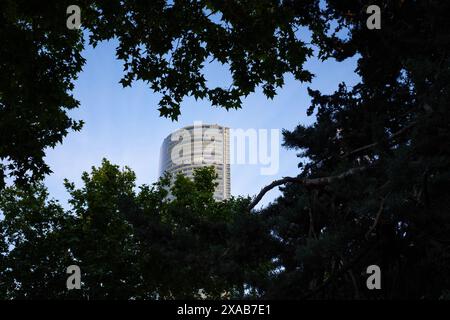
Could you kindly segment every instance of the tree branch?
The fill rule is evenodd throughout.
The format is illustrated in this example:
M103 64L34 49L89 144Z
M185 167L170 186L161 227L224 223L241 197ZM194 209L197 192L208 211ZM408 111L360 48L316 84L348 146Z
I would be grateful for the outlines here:
M297 183L302 184L306 186L316 186L328 184L336 180L340 180L359 172L364 171L367 167L361 167L357 168L353 168L337 176L333 176L320 178L310 179L303 179L296 177L285 177L281 179L273 181L273 182L262 189L259 193L252 201L249 206L249 210L252 210L259 202L267 192L276 187L288 183ZM341 159L357 153L374 147L380 144L380 142L376 142L363 146L351 151L344 154L340 157ZM394 133L386 140L390 141L403 134L410 129L416 125L416 122L413 122Z
M309 237L313 236L315 240L316 238L317 240L317 236L315 232L314 226L314 222L312 212L311 206L308 211L309 217L309 230L308 235Z
M296 177L285 177L281 179L273 181L272 183L264 187L259 193L252 201L249 206L249 210L252 210L259 202L267 192L276 187L288 183L295 183L300 184L306 186L319 186L329 184L335 181L344 179L355 174L366 170L368 168L365 166L360 167L352 168L338 175L309 179L302 178Z
M360 295L358 285L355 277L353 272L351 268L349 268L348 273L352 282L354 290L355 299L358 300L360 299Z
M342 267L336 272L331 275L327 280L317 287L302 297L301 300L305 300L310 298L317 294L317 293L321 291L331 284L331 283L339 278L347 272L356 264L367 254L371 251L375 249L379 244L377 242L370 245L364 250L355 258L353 260Z
M376 142L360 147L342 155L341 158L345 158L356 153L372 148L380 144L380 142ZM388 141L390 141L401 135L410 129L415 125L415 122L413 122L394 133L388 138Z
M384 205L386 197L383 197L381 201L380 206L374 221L372 225L366 233L365 236L366 239L369 239L370 234L374 231L377 225L384 208Z

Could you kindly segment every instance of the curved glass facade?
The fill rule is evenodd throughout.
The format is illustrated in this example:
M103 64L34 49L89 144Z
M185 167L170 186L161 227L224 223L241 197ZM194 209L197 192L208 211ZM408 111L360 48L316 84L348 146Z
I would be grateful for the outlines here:
M193 178L194 169L205 166L214 166L218 175L217 184L214 196L216 200L222 200L230 198L230 152L229 129L215 124L211 125L205 124L188 126L174 132L165 138L161 147L160 156L159 172L162 176L165 171L175 176L175 174L182 173L189 178Z

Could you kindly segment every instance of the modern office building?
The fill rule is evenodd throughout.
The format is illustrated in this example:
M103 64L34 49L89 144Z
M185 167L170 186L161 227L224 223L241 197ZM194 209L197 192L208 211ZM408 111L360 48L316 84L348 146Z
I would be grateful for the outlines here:
M194 170L196 168L213 165L218 175L217 186L214 196L215 200L222 200L230 198L230 147L229 128L223 127L216 124L208 125L210 124L194 123L194 125L185 127L174 132L164 139L160 154L160 166L159 171L162 176L166 171L174 176L179 173L183 173L186 176L192 179Z

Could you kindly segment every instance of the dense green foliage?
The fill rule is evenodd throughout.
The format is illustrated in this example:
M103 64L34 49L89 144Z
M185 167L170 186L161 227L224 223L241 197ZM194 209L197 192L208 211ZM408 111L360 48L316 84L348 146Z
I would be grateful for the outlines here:
M81 55L83 47L81 32L67 30L65 13L68 5L62 1L47 2L27 1L0 1L0 38L2 43L0 47L0 191L3 187L7 176L12 176L19 184L31 179L35 180L40 179L50 172L50 168L44 163L45 148L52 147L60 143L69 130L80 130L82 123L69 118L67 111L79 105L70 92L73 88L73 82L85 62Z
M329 53L338 60L359 53L358 72L362 80L358 85L348 89L343 83L331 96L310 89L312 100L308 113L316 113L317 121L310 127L299 125L294 131L284 131L285 146L298 150L309 162L302 161L300 177L305 178L331 176L355 167L363 167L368 169L348 179L310 189L300 184L288 184L283 192L283 196L262 213L271 221L284 249L279 255L280 263L287 269L273 284L270 295L277 297L354 298L438 298L447 296L450 285L450 201L450 120L449 113L450 85L449 28L449 5L439 1L386 1L382 7L384 12L381 30L374 31L366 29L364 17L360 15L360 7L350 1L330 1L329 15L337 19L349 17L339 23L350 28L350 35L339 47L331 46ZM380 265L382 272L382 290L367 291L365 284L366 267L372 264Z
M234 198L224 202L216 202L213 198L215 173L213 168L198 169L193 181L178 175L170 188L170 178L166 177L152 186L135 186L135 174L127 167L122 170L105 160L100 168L93 168L91 174L83 173L83 186L79 189L67 181L66 187L70 195L70 210L66 211L55 201L49 199L45 188L40 184L26 190L6 188L0 197L0 210L6 215L0 223L1 231L0 290L1 298L36 298L137 299L198 298L243 297L245 289L259 287L266 274L273 268L266 245L271 245L270 235L257 218L249 213L243 215L249 199ZM73 264L80 266L82 274L82 290L66 290L66 268ZM172 201L167 196L169 187L176 199ZM245 294L253 294L251 289Z
M130 86L134 80L144 80L151 89L162 94L159 108L161 115L176 120L180 112L180 104L184 97L206 98L214 105L229 109L241 107L241 98L253 92L258 85L262 86L266 96L273 97L284 82L283 77L286 72L291 72L299 81L309 81L312 75L303 68L303 64L312 53L311 49L296 37L295 30L297 24L314 27L318 14L318 1L301 1L300 7L289 5L282 7L274 0L242 1L151 1L119 0L99 1L80 0L76 3L81 9L82 25L90 44L95 46L101 41L117 39L119 44L115 55L124 62L125 74L120 81L123 86ZM40 2L5 0L0 3L0 33L3 43L0 49L0 158L4 162L0 168L0 177L10 176L20 181L27 179L37 180L51 171L43 160L45 148L53 147L65 137L70 129L79 130L82 124L69 118L66 111L79 105L69 92L73 89L73 82L84 63L81 53L84 43L82 31L66 29L66 8L73 3L67 0ZM229 67L234 82L225 87L208 87L203 67L212 60ZM301 11L302 17L295 17Z
M118 40L117 57L125 62L124 87L142 79L163 96L159 106L161 115L177 119L183 97L207 98L214 105L230 108L240 108L242 98L261 86L268 99L282 86L284 73L292 73L298 81L308 82L312 75L302 66L315 47L320 58L340 60L357 56L360 82L352 88L342 83L334 93L326 95L310 87L311 105L305 112L316 117L314 125L284 132L285 146L300 151L299 175L284 183L282 196L260 212L248 211L248 198L215 203L212 198L213 172L201 170L193 182L179 176L173 187L174 201L165 201L168 179L136 192L131 170L121 171L107 162L84 177L82 190L67 182L72 208L68 213L48 197L40 183L3 189L0 204L6 218L1 222L0 291L4 297L63 297L72 294L92 298L161 298L198 297L198 290L203 288L209 297L250 295L277 298L447 298L450 290L450 193L450 115L449 2L435 0L329 1L302 0L158 1L112 0L81 2L84 28L92 45L114 38ZM0 171L22 182L28 177L38 180L49 170L43 161L45 148L59 143L69 130L80 126L64 113L78 104L70 95L73 81L82 66L82 32L65 29L64 0L55 5L30 5L24 1L1 1L0 32L4 44L0 47ZM230 67L233 82L229 88L209 88L202 68L212 59ZM64 268L75 261L82 267L84 284L80 293L64 291ZM382 269L382 290L366 290L366 266L377 263ZM368 30L366 6L377 3L382 9L382 29ZM311 185L304 180L339 175L353 168L361 169L343 179L323 179L323 183ZM306 44L300 30L304 26L312 32L312 44Z

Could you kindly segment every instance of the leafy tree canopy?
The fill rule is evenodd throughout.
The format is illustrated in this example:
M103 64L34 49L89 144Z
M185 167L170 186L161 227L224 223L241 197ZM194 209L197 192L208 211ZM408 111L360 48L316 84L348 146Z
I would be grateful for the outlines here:
M276 185L284 184L282 197L262 212L272 223L276 237L284 249L278 254L280 265L286 268L273 284L267 295L279 297L320 298L447 298L450 284L449 269L449 240L450 140L449 119L450 77L449 40L446 30L450 28L448 16L449 4L436 1L396 1L382 2L382 29L374 31L366 28L357 2L345 1L329 1L328 13L339 21L339 25L350 28L350 36L338 46L331 42L328 53L340 60L359 53L357 72L363 80L351 89L343 83L333 94L324 94L310 88L311 102L308 112L316 115L316 122L310 126L300 125L293 130L284 132L284 146L300 151L300 175L279 181ZM383 290L366 290L366 267L373 264L380 266L382 271Z
M0 5L0 33L3 43L0 52L0 135L1 182L9 176L21 183L31 179L38 180L51 171L44 161L45 149L60 143L70 130L79 130L83 122L70 119L66 112L79 105L72 95L73 84L85 61L81 55L85 36L94 47L101 41L115 39L119 42L115 55L124 62L124 75L120 82L125 86L130 86L134 80L143 80L154 91L162 94L159 108L161 115L176 120L180 113L180 105L184 97L191 96L197 99L208 99L214 105L228 109L241 107L241 98L253 92L257 86L261 86L265 95L271 99L284 82L284 73L292 73L299 81L308 82L313 75L302 67L307 57L312 56L312 50L299 36L297 29L301 26L308 26L319 36L324 34L325 18L320 15L319 2L314 0L283 2L272 0L234 1L143 1L127 0L93 1L81 0L76 3L81 9L82 30L69 30L66 26L66 8L73 3L66 0L41 3L25 1L5 0ZM228 87L208 87L203 67L211 61L216 61L229 69L233 80Z
M243 297L252 293L244 289L264 286L264 280L272 267L269 251L272 242L268 229L252 214L242 214L248 204L248 199L236 198L221 202L213 201L215 172L213 168L197 169L193 182L181 175L172 182L168 176L151 186L135 186L135 174L128 168L121 169L104 159L102 166L82 175L83 186L79 188L67 181L65 186L70 194L70 210L64 210L58 202L49 199L46 189L40 184L25 190L12 187L5 189L0 196L0 210L6 215L0 223L1 232L0 289L1 298L16 298L27 299L38 298L133 299L151 299ZM66 268L72 264L79 265L82 273L82 290L66 290ZM169 189L176 198L171 200L167 193Z

